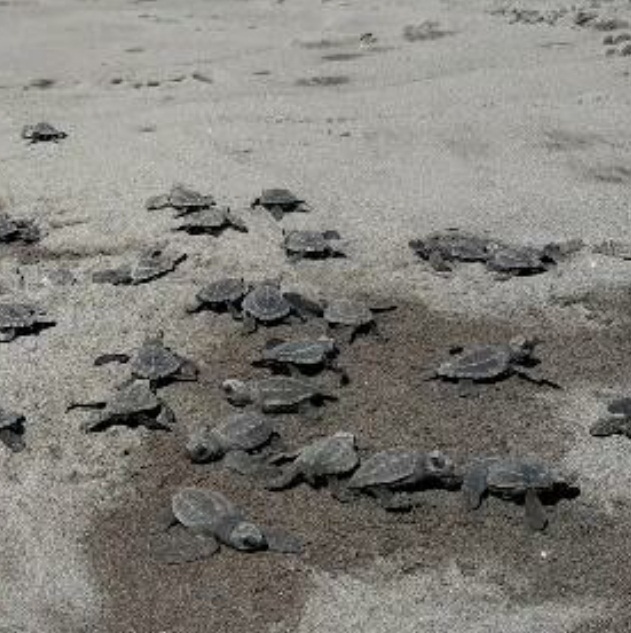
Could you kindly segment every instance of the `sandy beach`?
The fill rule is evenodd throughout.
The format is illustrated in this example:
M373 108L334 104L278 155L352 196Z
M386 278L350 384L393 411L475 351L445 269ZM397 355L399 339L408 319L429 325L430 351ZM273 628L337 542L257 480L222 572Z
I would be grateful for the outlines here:
M4 633L380 632L627 633L631 619L631 441L625 437L592 438L588 429L604 410L606 397L629 393L631 261L592 252L591 246L610 239L631 242L630 52L612 39L631 30L631 10L625 2L398 0L386 2L284 0L5 0L0 3L0 196L3 212L37 221L43 240L28 247L0 244L0 302L35 301L57 320L55 326L0 346L1 407L26 415L26 450L15 454L0 444L0 631ZM475 455L505 454L537 458L575 474L582 493L550 507L549 529L535 534L524 526L522 506L491 498L475 513L465 512L459 493L431 490L410 513L388 513L367 500L347 503L304 485L280 494L220 466L192 465L183 451L189 429L232 412L220 389L222 379L266 375L249 364L269 339L323 334L322 320L263 328L247 338L229 315L184 311L201 285L227 275L254 282L280 277L283 287L322 301L344 295L398 304L378 317L386 342L367 336L343 347L342 358L351 380L318 421L282 415L282 440L290 448L341 429L356 433L361 454L396 446L443 450L460 465ZM195 485L215 488L241 503L257 521L297 533L307 542L304 555L244 554L226 548L208 560L179 565L161 565L152 555L149 542L174 490ZM178 420L172 433L117 426L99 434L81 431L86 413L66 410L71 402L99 399L120 383L126 368L116 364L93 366L100 354L133 350L159 329L171 347L200 366L199 381L175 383L160 391ZM583 247L543 274L500 280L478 264L458 266L449 274L438 273L414 255L408 241L453 227L526 246L581 239ZM550 389L513 378L487 386L474 398L459 398L452 385L422 380L423 372L441 362L451 346L506 340L517 334L541 337L541 367L562 389ZM175 182L212 195L244 221L249 232L226 231L219 237L172 231L179 224L168 210L147 211L146 198L167 192ZM93 272L126 264L157 243L188 256L174 271L149 283L129 286L92 283ZM337 230L344 240L347 258L289 262L282 248L283 229ZM250 202L269 187L286 187L308 201L311 212L289 214L280 222ZM42 120L68 133L59 143L27 143L19 132Z

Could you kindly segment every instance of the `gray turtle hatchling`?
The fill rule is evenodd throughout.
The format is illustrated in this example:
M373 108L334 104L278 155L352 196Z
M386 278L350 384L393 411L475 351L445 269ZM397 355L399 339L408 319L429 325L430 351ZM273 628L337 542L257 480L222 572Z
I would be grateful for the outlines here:
M516 247L500 246L496 248L491 248L491 253L489 257L486 261L487 268L507 278L512 276L529 275L545 272L551 268L555 261L547 255L545 251L531 247Z
M508 343L477 345L473 345L464 349L456 348L457 353L453 360L442 363L430 378L437 378L449 381L460 382L465 388L462 395L468 395L468 389L474 382L491 382L500 380L514 374L536 384L541 384L559 388L557 384L543 378L536 378L527 369L538 362L534 355L534 348L540 342L536 339L529 339L523 336L516 336Z
M495 458L488 458L475 461L467 467L462 487L468 509L477 509L481 504L485 492L504 498L524 501L526 521L532 529L541 530L546 527L548 520L540 495L544 493L561 495L573 488L568 479L544 465L526 460Z
M12 452L21 452L25 447L24 439L25 429L25 418L23 415L14 413L0 408L0 439Z
M290 260L295 261L305 258L320 259L331 257L346 257L345 253L336 242L342 239L337 231L329 231L293 230L284 234L283 246Z
M270 212L274 219L279 220L283 218L285 213L296 212L304 212L309 210L304 200L297 198L293 193L286 189L277 188L263 190L260 196L251 203L251 207L261 206Z
M626 397L616 399L609 403L607 407L608 415L597 420L590 428L590 434L596 437L605 437L615 435L623 435L631 439L631 398Z
M118 268L94 272L92 278L95 283L109 283L115 285L136 285L148 282L163 276L176 269L179 264L187 258L187 254L167 252L163 247L153 247L142 252L136 262L131 265L125 265Z
M495 242L487 238L469 234L456 229L451 229L444 232L433 233L424 238L410 241L408 246L422 259L428 261L433 268L439 271L451 271L453 261L468 262L486 262L490 255L489 250Z
M227 228L232 228L237 231L242 232L248 232L248 228L243 221L232 214L229 208L225 207L210 207L210 208L194 211L185 215L182 223L175 230L180 231L184 231L192 235L207 234L217 236Z
M304 320L306 318L303 313L299 302L300 296L296 295L289 296L282 292L278 282L266 281L261 283L248 292L242 302L242 311L244 322L244 333L251 333L255 331L258 323L269 325L280 323L292 314L296 314Z
M27 125L22 128L21 135L23 139L28 140L32 144L40 142L57 142L67 137L67 133L60 130L48 123L44 122L41 122L34 125Z
M247 519L244 512L222 494L211 490L191 487L182 489L173 495L171 506L174 517L180 523L192 531L214 537L219 542L239 551L248 552L267 550L285 553L301 553L303 545L300 540L280 530L266 529Z
M343 382L347 382L348 378L343 370L338 366L336 361L339 351L334 340L327 337L321 337L317 339L290 341L286 342L280 339L272 339L267 342L261 354L262 358L252 362L253 366L269 367L273 370L285 373L287 370L292 375L296 376L301 373L312 374L317 373L323 369L328 368L341 373Z
M47 316L44 310L32 304L20 303L0 303L0 342L9 342L15 339L18 335L38 332L42 329L56 325L55 320Z
M450 488L459 483L452 461L440 451L435 450L428 453L403 449L389 449L375 454L364 461L348 482L348 488L352 491L365 492L375 497L384 508L394 510L410 508L411 499L405 492L430 488Z
M82 408L94 408L101 409L82 426L86 432L98 432L115 425L124 425L134 427L142 425L150 429L170 430L175 421L174 414L165 402L156 395L147 381L136 381L130 384L125 384L114 392L111 398L104 402L99 401L84 403L72 403L67 409Z
M5 243L9 243L20 242L28 244L39 241L41 234L40 230L33 220L17 219L11 218L7 213L0 213L0 242Z
M331 478L350 474L360 464L355 443L355 437L352 433L344 432L338 432L333 435L315 441L293 453L286 453L274 458L274 463L291 460L290 466L279 476L268 482L266 487L271 490L282 490L302 481L314 487L320 483Z
M134 378L149 380L152 387L158 387L170 381L193 381L197 379L198 369L194 363L174 352L168 347L164 345L162 331L156 335L147 338L131 360L131 373Z
M312 383L289 377L271 377L266 379L245 381L230 379L223 382L222 386L225 396L232 405L242 407L251 404L264 413L276 413L306 410L309 405L320 405L326 400L336 400L336 397L323 391Z
M326 304L323 317L331 329L345 329L348 333L348 340L351 344L360 333L371 333L381 339L381 335L375 318L374 312L392 310L395 306L389 305L386 307L371 307L362 301L346 299L334 299Z
M153 196L147 200L145 206L147 210L156 210L170 207L176 210L175 218L193 211L210 208L216 203L212 195L203 195L181 184L174 184L169 193Z
M229 452L236 451L251 452L260 448L269 442L274 434L274 429L266 417L254 412L248 412L240 414L232 415L216 426L202 425L192 431L187 442L186 451L191 460L195 463L204 463L220 459Z
M239 320L242 318L240 308L243 298L249 289L242 278L224 278L210 283L199 290L192 304L186 307L186 311L190 313L196 312L206 308L218 312L229 311L234 318Z

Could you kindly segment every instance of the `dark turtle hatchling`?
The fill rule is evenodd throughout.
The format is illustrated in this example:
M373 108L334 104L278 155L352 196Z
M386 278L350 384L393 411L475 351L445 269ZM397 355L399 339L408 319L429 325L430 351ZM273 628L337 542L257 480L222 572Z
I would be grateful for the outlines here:
M306 258L321 259L332 257L346 257L345 253L336 242L342 239L337 231L329 231L293 230L284 234L283 246L291 262Z
M488 269L497 273L502 277L506 278L514 276L521 276L537 274L549 270L556 262L544 252L546 251L532 247L515 247L501 246L496 248L492 248L490 256L486 261L486 265Z
M286 213L295 212L304 212L309 210L306 205L304 200L300 199L288 190L280 188L269 189L263 190L260 196L251 203L251 207L261 206L271 213L276 220L281 220Z
M439 271L451 271L452 263L456 261L465 262L486 262L490 255L489 250L495 242L487 238L468 234L457 229L452 229L444 232L433 233L424 238L410 241L408 246L422 259L428 261L433 268Z
M241 319L241 303L248 290L248 288L243 279L237 278L224 278L210 283L199 290L192 304L186 307L186 311L190 313L196 312L206 308L218 312L229 311L235 319Z
M293 453L286 453L274 458L274 463L291 460L292 462L281 475L268 482L266 487L271 490L283 490L303 480L313 487L332 478L350 474L360 464L355 443L355 436L347 432L338 432L333 435L315 441Z
M148 199L145 205L147 210L156 210L170 207L176 210L175 218L191 212L212 207L216 203L212 195L203 195L181 184L174 184L169 193L155 196Z
M27 244L37 242L41 238L41 234L40 230L33 220L28 220L11 218L7 213L0 213L0 242L5 243L12 243L19 242Z
M590 429L590 434L597 437L605 437L615 435L622 435L631 438L631 398L627 397L621 397L614 400L608 404L607 409L608 414L595 422Z
M9 342L15 339L19 335L23 334L36 333L45 328L56 325L56 321L47 316L46 312L42 309L32 304L20 303L0 303L0 342Z
M389 510L408 509L411 505L411 497L406 492L431 488L448 488L456 486L460 481L455 472L453 462L441 452L436 450L428 453L419 451L400 449L389 449L375 454L364 461L348 482L348 490L367 493L376 498L380 505Z
M253 411L240 414L232 415L216 426L202 425L194 429L190 434L186 447L186 451L191 460L196 463L204 463L220 459L229 452L240 451L248 453L259 449L270 441L274 433L274 429L267 418Z
M346 299L334 299L326 304L323 317L331 329L343 329L347 331L348 335L348 340L351 344L360 333L372 333L379 338L382 338L375 318L375 312L391 310L395 307L391 305L383 307L379 306L371 307L362 301Z
M67 137L67 133L60 130L48 123L44 122L41 122L34 125L27 125L22 128L21 135L23 139L28 140L32 144L40 142L57 142Z
M266 281L261 283L248 292L242 302L242 311L244 322L244 333L251 333L256 330L257 324L272 325L283 321L292 314L296 314L304 320L305 316L301 309L300 296L295 293L289 296L282 292L278 282Z
M535 377L527 370L538 362L534 355L534 349L539 340L518 336L508 343L498 344L473 345L464 349L456 348L457 353L452 360L442 363L429 378L437 378L449 381L460 382L465 388L461 395L468 395L469 387L476 382L492 382L503 379L514 374L534 383L547 385L556 388L560 388L557 384L545 379Z
M94 283L109 283L115 285L136 285L148 282L163 276L176 269L179 264L187 258L186 254L168 252L163 247L153 247L142 252L136 262L131 265L125 265L118 268L95 272L92 277Z
M171 505L173 514L176 520L190 530L213 537L221 543L239 551L248 552L267 550L288 553L301 553L303 545L299 539L279 530L264 528L247 519L244 512L222 494L212 490L197 488L183 488L173 495Z
M222 387L226 397L232 405L242 407L251 404L264 413L276 413L306 410L309 405L320 405L326 400L336 400L336 397L323 391L312 383L289 377L271 377L266 379L245 381L230 379L223 382Z
M100 410L82 426L86 432L98 432L115 425L122 425L134 427L144 426L150 429L170 430L175 421L174 414L165 402L157 396L151 388L148 381L138 381L129 384L125 384L114 392L109 400L84 403L73 403L67 408L95 408Z
M218 235L228 228L232 228L240 232L248 232L248 228L243 221L232 214L229 208L225 207L210 207L210 208L194 211L185 215L182 223L174 230L183 231L193 235L203 234Z
M321 337L317 339L306 340L286 341L278 339L272 339L267 342L261 354L262 358L251 362L255 366L269 367L274 371L291 374L297 377L300 373L313 374L320 372L325 367L341 373L343 382L348 382L347 374L336 363L339 351L334 340L327 337Z
M23 415L14 413L0 408L0 439L12 452L21 452L25 447L24 439L25 429L25 418Z
M517 459L489 458L475 461L467 467L462 487L468 509L476 509L481 505L483 497L486 492L502 498L524 501L526 521L532 529L541 530L546 527L548 520L540 495L545 494L561 496L574 488L566 478L544 465L534 462Z

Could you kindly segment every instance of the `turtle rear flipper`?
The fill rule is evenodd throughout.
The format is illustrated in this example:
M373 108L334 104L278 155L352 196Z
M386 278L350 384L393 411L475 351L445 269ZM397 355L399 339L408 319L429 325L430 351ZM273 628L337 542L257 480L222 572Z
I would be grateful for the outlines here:
M305 547L305 543L303 539L284 530L279 528L264 528L263 531L267 544L268 551L289 554L303 554Z
M452 272L452 266L443 256L440 252L436 251L432 251L428 257L428 261L433 270L440 272Z
M302 473L299 468L292 465L279 475L266 482L265 487L267 490L278 491L286 489L298 483L302 478Z
M532 529L538 531L544 530L548 522L548 518L542 503L537 492L532 489L528 489L525 498L525 516L528 526Z

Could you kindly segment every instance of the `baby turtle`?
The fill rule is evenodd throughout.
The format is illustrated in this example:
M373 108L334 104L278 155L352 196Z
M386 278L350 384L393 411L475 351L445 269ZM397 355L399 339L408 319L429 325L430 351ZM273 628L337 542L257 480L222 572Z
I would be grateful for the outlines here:
M541 498L542 494L562 495L568 492L572 487L566 478L549 468L536 462L514 459L489 458L474 461L466 470L462 487L468 509L478 509L486 492L504 498L525 502L525 515L527 523L533 530L542 530L546 527L548 520Z
M19 452L25 449L24 437L25 431L25 418L23 415L14 413L0 408L0 439L12 452Z
M343 329L347 330L349 343L352 343L360 333L371 333L380 339L382 337L375 319L374 313L396 309L393 305L369 307L365 302L357 300L343 299L334 299L327 303L324 312L324 319L328 324L330 329Z
M487 262L489 255L490 246L497 243L490 239L466 233L456 229L451 229L445 232L439 232L431 234L424 238L410 241L408 246L422 259L428 261L435 270L442 271L452 271L452 263L456 261L465 262Z
M180 184L174 184L169 193L155 196L148 199L145 205L147 210L157 210L170 207L176 210L175 218L193 211L210 208L216 203L212 195L203 195Z
M99 366L113 361L123 363L131 362L130 368L133 379L149 380L152 388L160 387L173 381L195 381L198 376L198 369L194 363L174 352L168 347L164 345L164 334L160 331L155 335L146 338L142 345L132 357L125 354L109 353L98 357L95 361L95 365Z
M295 230L285 233L283 245L290 261L297 261L304 258L321 259L332 257L346 257L345 253L335 242L341 240L341 237L337 231L326 231L322 232L307 230Z
M109 400L84 403L73 403L67 408L93 408L102 409L83 425L85 432L98 432L115 425L124 425L133 427L144 426L150 429L170 430L175 421L174 414L165 402L158 397L150 387L147 381L136 381L118 388Z
M34 221L23 219L17 219L11 218L7 213L0 213L0 242L5 243L12 243L19 242L29 244L39 241L41 234L40 230Z
M271 325L281 322L292 314L296 314L304 320L305 316L300 308L299 295L288 296L282 292L279 283L271 281L267 281L258 285L247 293L242 303L242 310L244 321L244 333L251 333L255 331L259 322L265 325Z
M109 283L115 285L136 285L148 282L163 276L176 269L179 264L187 258L186 254L167 252L163 247L155 247L143 251L136 262L132 265L125 265L118 268L94 272L91 280L96 283Z
M285 213L296 212L304 212L309 210L306 206L305 201L296 197L293 193L286 189L276 188L263 190L260 196L255 199L251 204L251 209L257 206L261 206L271 213L272 217L277 220L281 220Z
M401 449L389 449L375 454L364 461L348 482L348 488L352 491L365 492L375 497L380 505L389 510L409 509L410 505L410 497L406 495L406 491L419 490L430 488L448 488L457 485L459 481L455 473L453 462L438 449L427 453L418 451Z
M56 325L56 321L48 317L44 310L32 304L20 303L0 303L0 342L9 342L15 339L19 335L23 334L36 333L45 328Z
M631 398L627 397L622 397L614 400L607 405L608 415L600 419L590 427L590 434L596 437L605 437L615 435L623 435L631 439Z
M443 363L432 374L430 378L437 378L449 381L460 382L464 388L462 395L468 395L468 391L472 384L478 382L492 382L500 380L514 374L536 384L547 385L559 389L559 385L546 379L534 377L527 369L539 363L534 356L534 348L540 342L536 339L529 339L523 336L516 336L506 344L493 344L475 345L465 348L454 348L457 353L454 359Z
M267 483L266 487L271 490L282 490L303 481L314 487L330 478L346 475L356 469L359 464L359 459L356 448L354 435L347 432L338 432L333 435L317 440L306 446L292 453L285 453L273 459L274 463L292 460L291 465L278 477Z
M237 278L225 278L210 283L202 288L197 294L194 301L191 305L187 306L186 311L190 313L196 312L206 308L218 312L228 311L236 319L241 319L241 315L240 304L248 289L243 279Z
M505 246L491 249L492 253L486 261L486 265L488 269L499 274L504 278L508 278L514 276L523 276L541 273L549 270L555 261L548 256L545 251L531 247L508 247Z
M223 382L222 387L228 401L235 406L241 407L251 404L264 413L276 413L308 410L309 405L320 405L326 400L337 400L335 396L324 392L314 384L301 380L289 377L271 377L266 379L245 381L230 379Z
M263 528L247 519L242 510L220 493L212 490L190 487L181 489L173 495L171 505L172 511L176 520L190 530L211 536L221 543L238 551L247 552L266 550L288 553L300 553L304 547L300 540L282 531Z
M223 232L226 228L234 228L236 231L248 233L248 229L244 222L232 214L229 208L225 207L212 207L195 211L185 214L183 222L175 230L180 231L184 231L192 235L207 234L216 236Z
M267 342L262 352L262 358L252 362L253 366L269 367L273 370L284 373L288 372L296 377L301 373L310 374L318 373L325 367L341 373L343 382L347 382L348 378L343 370L338 366L336 361L339 351L334 340L327 337L321 337L317 339L292 341L286 342L280 339L272 339Z
M186 447L187 454L194 463L204 463L221 459L227 452L236 451L251 452L260 448L270 441L274 433L273 427L265 417L260 414L252 412L247 412L242 414L232 415L216 426L203 425L193 430L189 437Z
M21 137L33 144L40 142L54 142L56 143L67 137L67 133L60 130L48 123L44 122L41 122L34 125L27 125L22 128Z

